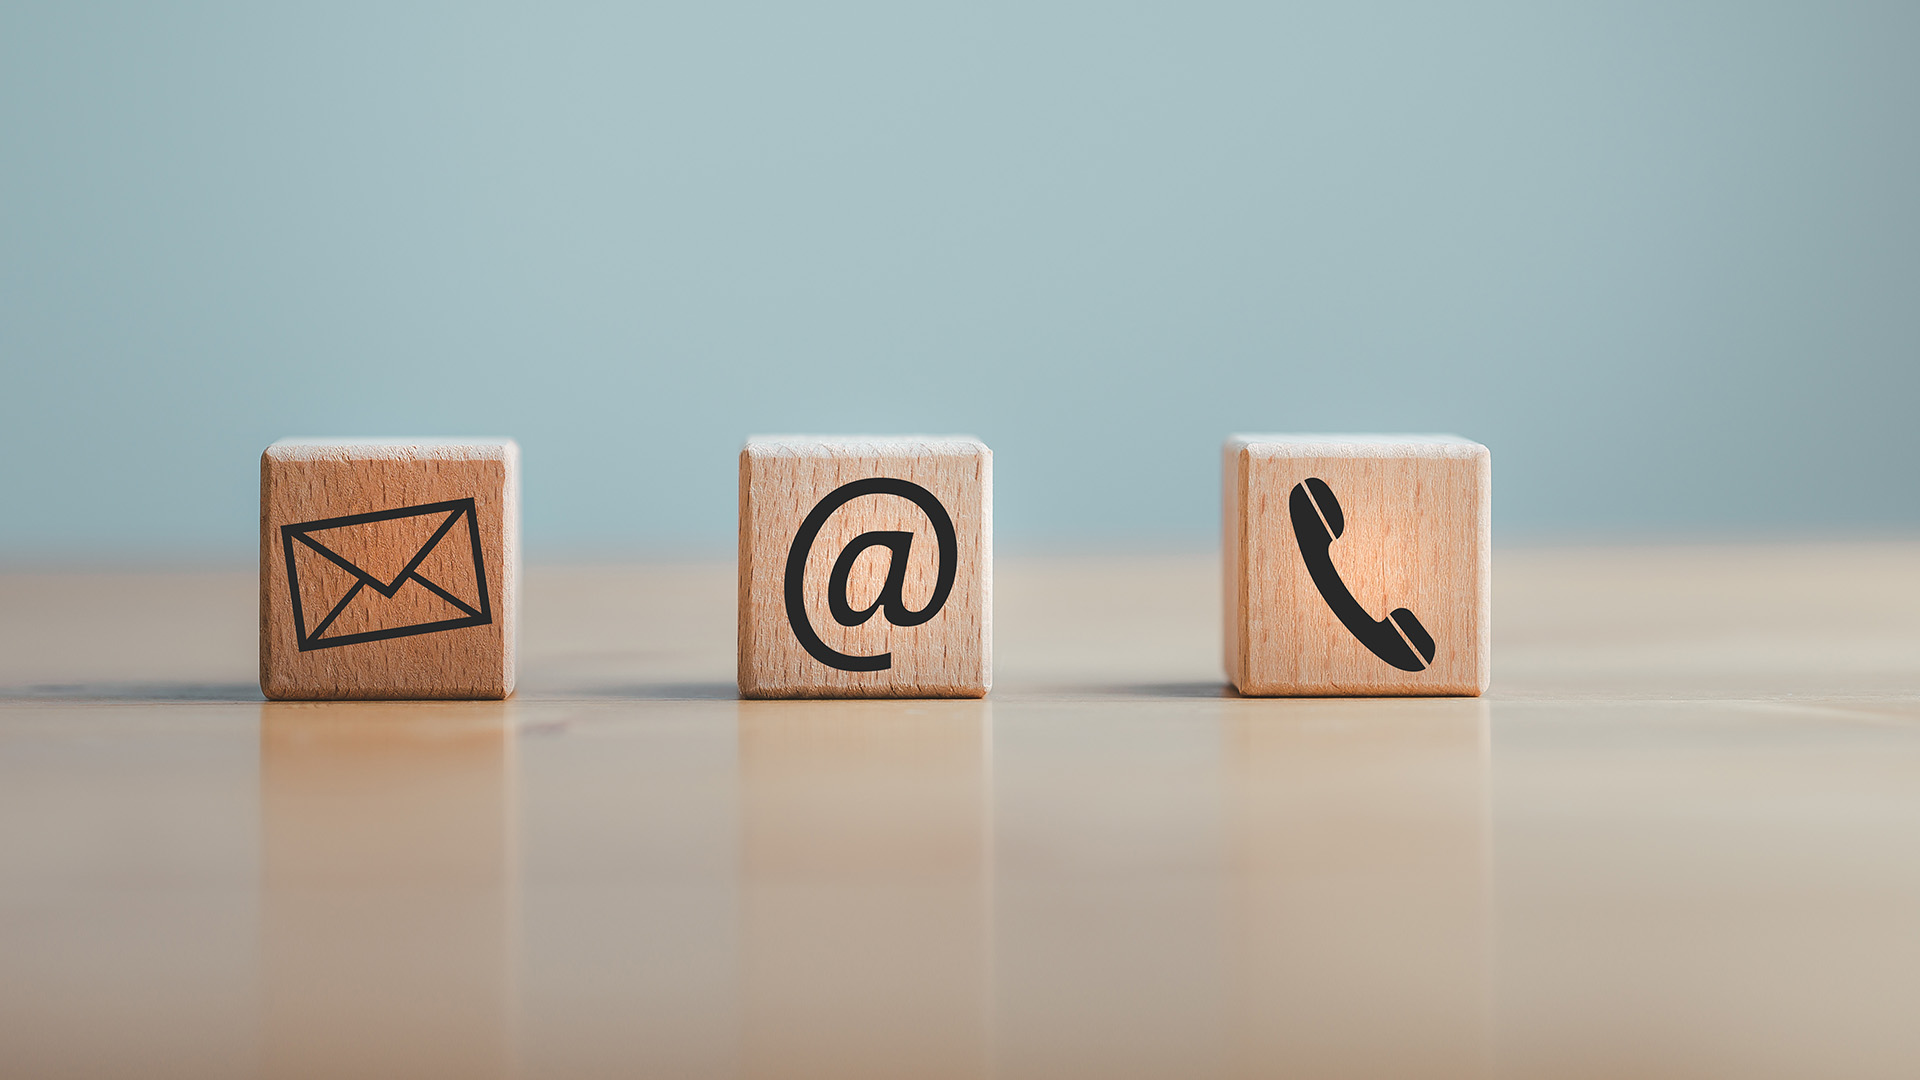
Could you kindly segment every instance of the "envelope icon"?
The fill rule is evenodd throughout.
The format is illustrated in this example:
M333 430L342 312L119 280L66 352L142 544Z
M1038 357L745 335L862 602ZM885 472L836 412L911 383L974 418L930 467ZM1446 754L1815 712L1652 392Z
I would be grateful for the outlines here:
M286 525L281 527L298 649L302 652L490 624L492 620L475 500L467 498Z

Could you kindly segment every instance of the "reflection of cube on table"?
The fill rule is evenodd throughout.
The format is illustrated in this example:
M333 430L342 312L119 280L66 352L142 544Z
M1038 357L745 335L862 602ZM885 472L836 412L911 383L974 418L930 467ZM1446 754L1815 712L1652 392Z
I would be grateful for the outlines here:
M1490 661L1490 455L1486 447L1454 436L1248 435L1229 438L1224 450L1223 549L1226 668L1235 688L1247 695L1479 695L1488 686Z
M513 693L518 576L518 447L506 439L286 439L272 444L262 456L260 589L262 690L270 699L500 699Z

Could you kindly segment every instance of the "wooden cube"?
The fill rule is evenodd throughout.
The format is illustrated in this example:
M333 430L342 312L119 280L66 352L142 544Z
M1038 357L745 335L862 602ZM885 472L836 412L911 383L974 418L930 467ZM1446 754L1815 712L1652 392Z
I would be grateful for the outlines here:
M262 456L260 595L262 690L269 699L501 699L514 691L518 575L518 447L510 440L450 439L291 439L273 443Z
M991 684L991 451L971 437L770 437L750 439L740 457L738 686L748 698L853 697L982 697Z
M1490 454L1485 446L1452 436L1247 435L1229 438L1224 452L1223 549L1226 670L1235 688L1246 695L1480 695L1488 687L1490 664Z

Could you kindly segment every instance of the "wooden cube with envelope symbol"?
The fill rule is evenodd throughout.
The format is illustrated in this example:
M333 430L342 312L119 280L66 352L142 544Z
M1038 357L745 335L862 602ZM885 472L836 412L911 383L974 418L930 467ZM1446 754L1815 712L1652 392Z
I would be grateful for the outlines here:
M505 439L287 439L272 444L262 456L260 594L262 691L275 700L382 699L501 699L514 689L518 576L518 447Z
M738 686L746 698L841 697L982 697L991 685L991 451L972 437L792 437L751 438L740 455Z
M1479 695L1488 687L1490 664L1490 456L1486 447L1454 436L1250 435L1229 438L1224 450L1223 549L1226 671L1237 690L1247 695Z

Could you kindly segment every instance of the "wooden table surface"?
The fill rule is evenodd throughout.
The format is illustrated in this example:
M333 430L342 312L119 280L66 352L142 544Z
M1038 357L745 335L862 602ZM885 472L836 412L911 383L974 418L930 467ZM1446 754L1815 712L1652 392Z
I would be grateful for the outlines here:
M1215 562L1207 557L1003 559L996 571L996 688L978 702L741 702L734 700L731 565L535 566L527 577L520 695L505 703L296 705L258 699L252 573L0 574L0 1076L1022 1077L1916 1077L1920 1053L1920 544L1829 545L1501 550L1495 557L1494 691L1484 700L1244 700L1222 689Z

